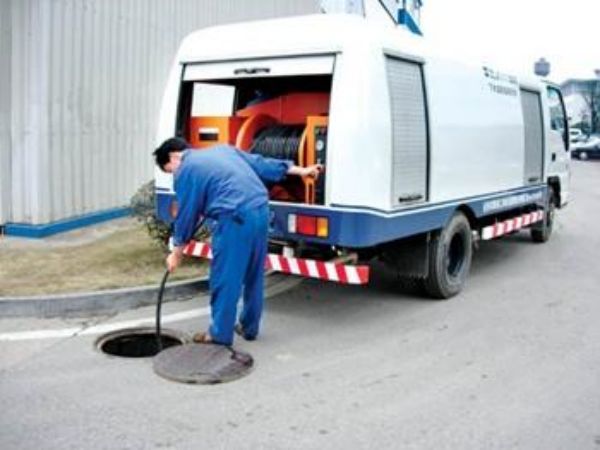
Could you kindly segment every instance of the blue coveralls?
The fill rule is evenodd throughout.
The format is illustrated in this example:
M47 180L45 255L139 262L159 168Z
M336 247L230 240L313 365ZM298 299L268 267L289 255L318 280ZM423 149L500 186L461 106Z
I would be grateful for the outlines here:
M212 246L213 258L211 266L210 279L212 323L209 332L214 341L226 345L232 345L238 302L243 286L243 307L239 321L247 338L254 338L258 334L263 304L264 278L264 266L267 249L268 229L268 193L264 184L282 181L293 162L267 158L237 150L233 147L222 145L199 151L187 150L183 152L181 164L174 175L174 187L178 204L178 213L174 223L173 241L175 246L184 245L190 240L201 216L212 219Z

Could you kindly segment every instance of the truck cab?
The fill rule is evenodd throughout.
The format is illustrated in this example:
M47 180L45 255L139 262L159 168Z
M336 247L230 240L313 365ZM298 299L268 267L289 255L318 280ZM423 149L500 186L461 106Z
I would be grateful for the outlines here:
M546 140L548 147L546 154L548 159L548 163L547 171L548 181L556 198L556 206L560 208L566 206L569 200L570 172L570 130L568 124L566 109L562 94L558 86L547 82L546 91L549 115L549 124L547 127Z

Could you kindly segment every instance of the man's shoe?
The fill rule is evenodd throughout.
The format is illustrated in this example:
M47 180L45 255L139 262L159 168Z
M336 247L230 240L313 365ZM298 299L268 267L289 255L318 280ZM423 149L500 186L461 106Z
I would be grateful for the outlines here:
M248 341L252 341L256 340L256 336L252 336L246 335L243 328L241 324L236 324L234 328L235 333L242 337L243 338Z
M199 332L195 334L194 334L192 338L192 339L194 343L203 344L208 344L225 345L218 342L216 342L208 332Z

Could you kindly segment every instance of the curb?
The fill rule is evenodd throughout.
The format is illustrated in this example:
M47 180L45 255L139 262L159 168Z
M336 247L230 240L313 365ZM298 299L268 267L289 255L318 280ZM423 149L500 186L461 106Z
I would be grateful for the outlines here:
M101 315L112 314L131 309L156 304L159 286L147 286L90 292L44 296L18 297L0 297L0 318L32 317L45 318L68 317L79 317L91 315ZM168 283L165 288L163 303L191 296L208 289L208 276L195 279Z

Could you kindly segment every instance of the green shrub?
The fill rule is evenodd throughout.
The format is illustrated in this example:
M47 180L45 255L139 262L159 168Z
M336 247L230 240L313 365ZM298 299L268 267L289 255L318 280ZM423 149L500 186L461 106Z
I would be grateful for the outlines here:
M138 190L132 197L130 201L130 206L134 217L139 221L144 224L150 237L166 251L168 248L168 243L171 232L170 225L166 224L158 218L156 211L156 203L155 184L153 179L141 186Z
M130 200L130 205L133 215L139 221L144 224L150 237L162 248L166 251L168 250L168 245L171 234L171 227L158 218L156 208L156 203L155 184L153 179L140 187ZM208 227L202 227L194 236L194 240L207 240L209 236Z

